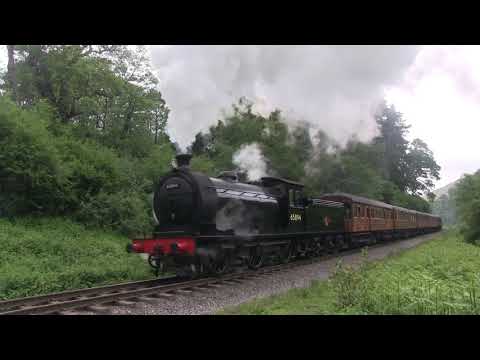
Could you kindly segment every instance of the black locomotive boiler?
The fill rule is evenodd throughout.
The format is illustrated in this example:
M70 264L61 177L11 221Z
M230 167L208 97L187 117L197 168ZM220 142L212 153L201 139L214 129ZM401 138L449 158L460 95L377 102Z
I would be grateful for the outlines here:
M381 240L389 236L398 237L394 227L395 219L385 219L385 224L391 223L392 229L382 228L383 231L370 231L369 227L356 231L355 222L358 207L362 206L362 198L354 197L349 198L348 194L331 194L317 198L308 198L303 194L303 184L275 177L263 177L259 182L240 182L236 172L225 172L214 178L191 170L189 166L191 155L183 154L176 157L177 167L160 179L155 189L153 201L153 213L157 224L153 237L144 239L135 239L127 247L128 252L148 253L150 265L160 272L172 267L180 274L197 275L208 273L221 274L239 266L247 266L253 270L267 263L289 262L292 258L315 256ZM364 199L366 203L373 202L379 209L382 203ZM384 204L395 215L392 205ZM408 229L411 235L419 232Z

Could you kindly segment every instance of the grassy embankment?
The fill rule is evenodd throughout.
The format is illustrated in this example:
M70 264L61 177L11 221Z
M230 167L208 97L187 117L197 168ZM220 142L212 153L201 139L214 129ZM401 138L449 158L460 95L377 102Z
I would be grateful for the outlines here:
M0 300L79 288L96 286L111 283L149 278L153 276L147 263L139 255L126 253L125 247L128 241L126 237L102 231L85 229L82 225L61 219L20 219L13 222L0 218Z
M335 273L329 280L314 282L310 288L302 289L294 289L284 294L244 304L234 308L225 309L221 314L480 314L480 246L465 243L457 233L450 231L429 242L423 244L414 249L406 250L381 261L371 262L364 261L357 271L338 263Z

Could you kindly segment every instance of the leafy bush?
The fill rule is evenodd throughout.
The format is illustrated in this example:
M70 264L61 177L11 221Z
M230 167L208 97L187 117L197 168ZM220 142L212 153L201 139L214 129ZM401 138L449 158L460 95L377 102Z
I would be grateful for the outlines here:
M338 311L366 314L480 314L480 305L478 296L480 292L480 278L478 274L478 264L476 260L480 254L479 250L468 244L464 244L457 236L451 234L442 237L415 250L407 252L386 261L361 266L357 271L348 271L342 270L331 279L331 285L336 297L336 302Z
M173 148L169 143L149 144L150 153L142 160L128 155L119 155L115 150L100 144L97 140L79 139L74 136L70 127L59 124L52 110L42 103L30 109L22 109L0 96L0 216L15 216L31 214L42 215L66 215L92 226L99 226L117 230L125 234L146 233L152 230L151 213L151 195L154 183L170 168L170 161L173 156Z
M21 110L4 98L0 96L0 215L8 215L38 212L55 212L57 204L62 201L62 190L65 180L61 167L61 161L52 143L44 121L34 112Z
M359 270L349 266L344 266L341 259L337 262L335 270L332 276L331 285L336 298L336 304L340 309L344 308L348 308L358 304L366 294L369 284L368 276L366 276L365 270L369 264L366 261L366 250L364 250L362 254L362 262Z
M125 191L121 191L109 194L102 192L96 196L81 202L79 210L75 215L75 219L83 223L96 226L100 226L104 228L115 229L124 234L134 236L141 233L147 233L153 225L151 218L148 196L144 194L134 191Z

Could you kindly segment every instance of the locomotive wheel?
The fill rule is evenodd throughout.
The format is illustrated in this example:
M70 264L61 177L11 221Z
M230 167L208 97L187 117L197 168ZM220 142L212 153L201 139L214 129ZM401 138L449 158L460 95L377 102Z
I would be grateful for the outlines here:
M286 246L282 252L281 259L280 263L287 263L291 261L295 254L295 245L292 241L288 246Z
M314 252L316 257L321 256L323 252L323 247L320 241L316 241L315 244L315 248Z
M223 260L221 260L221 261L213 263L211 267L212 272L217 275L221 275L225 273L226 272L228 268L228 264L227 261Z
M148 260L149 265L155 270L155 275L159 277L159 273L163 273L165 270L165 263L162 262L158 259L159 258L152 255L149 255Z
M310 246L310 242L308 241L304 241L303 244L303 253L305 258L310 258L312 256Z
M196 279L200 277L204 274L205 270L205 268L203 264L199 263L200 264L191 264L190 267L191 273L191 277L192 279Z
M344 237L342 235L338 235L336 238L336 247L340 250L346 249L347 247Z
M252 249L250 253L250 255L248 259L248 267L251 269L255 270L261 267L263 263L264 259L263 253L261 250L257 249Z

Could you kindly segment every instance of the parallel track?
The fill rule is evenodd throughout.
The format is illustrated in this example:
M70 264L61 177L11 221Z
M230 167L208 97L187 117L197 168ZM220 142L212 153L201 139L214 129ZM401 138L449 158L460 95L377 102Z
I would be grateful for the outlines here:
M139 302L147 302L156 301L161 298L171 298L176 295L186 294L211 288L229 285L245 280L284 271L296 267L327 260L342 255L347 255L360 252L363 247L343 251L313 258L298 260L286 264L263 267L257 270L248 270L236 273L231 273L218 277L211 277L194 280L182 280L174 276L165 278L116 284L112 285L68 291L32 297L4 301L0 301L0 315L66 314L71 310L76 310L94 312L108 312L109 306L122 305L132 305ZM393 241L385 241L368 247L372 248L385 246Z

